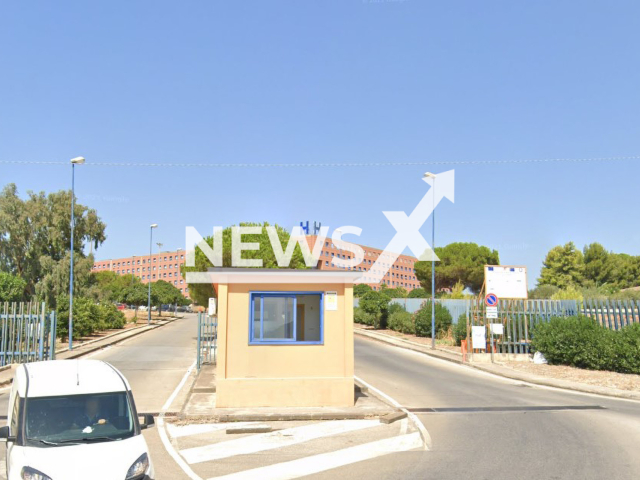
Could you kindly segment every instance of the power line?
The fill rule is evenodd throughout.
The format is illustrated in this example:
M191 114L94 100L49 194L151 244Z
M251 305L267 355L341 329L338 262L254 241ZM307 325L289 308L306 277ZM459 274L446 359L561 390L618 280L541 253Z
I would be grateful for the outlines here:
M639 160L640 156L622 156L614 157L578 158L580 159L566 158L540 159L506 160L447 161L388 162L366 162L358 163L354 162L340 163L143 163L121 162L87 162L82 168L94 166L103 167L141 167L164 168L321 168L376 167L422 166L435 165L479 165L502 164L551 163L565 162L570 163L603 162L610 162L634 160ZM70 162L50 161L4 161L0 160L0 164L31 165L61 165L68 166Z

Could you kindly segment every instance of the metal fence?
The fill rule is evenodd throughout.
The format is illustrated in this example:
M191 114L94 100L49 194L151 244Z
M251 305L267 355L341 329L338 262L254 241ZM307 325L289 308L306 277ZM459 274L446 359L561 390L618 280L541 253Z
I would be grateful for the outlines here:
M0 304L0 365L4 366L13 363L23 363L46 360L51 360L55 358L55 345L56 317L53 311L46 313L45 303L9 303Z
M605 300L584 300L579 302L579 314L596 319L603 327L615 330L618 330L633 323L640 323L640 301L630 300Z
M531 332L536 324L548 321L552 318L574 316L579 313L577 300L500 300L498 306L498 319L488 319L486 315L486 307L484 299L476 298L470 301L469 326L485 326L487 330L487 352L491 348L490 341L489 324L502 324L503 334L494 336L494 348L497 353L521 354L530 353Z
M217 344L217 316L210 316L205 312L198 313L197 358L197 369L199 370L203 364L216 364Z

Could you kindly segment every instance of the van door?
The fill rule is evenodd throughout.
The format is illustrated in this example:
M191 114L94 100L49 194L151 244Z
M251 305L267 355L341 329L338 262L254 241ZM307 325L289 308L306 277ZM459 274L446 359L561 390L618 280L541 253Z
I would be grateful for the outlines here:
M19 435L20 423L20 414L23 403L21 397L15 392L13 396L13 403L9 403L8 422L11 436L17 437ZM20 460L16 458L17 453L18 453L14 442L7 441L6 450L6 474L9 479L9 472L17 468L21 469Z

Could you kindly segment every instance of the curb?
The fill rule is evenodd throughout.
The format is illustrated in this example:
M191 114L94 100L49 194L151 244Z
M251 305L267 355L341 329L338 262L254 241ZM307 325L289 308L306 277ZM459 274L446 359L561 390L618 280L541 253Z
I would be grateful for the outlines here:
M397 339L382 333L371 334L370 332L358 329L354 329L354 333L386 344L410 350L453 363L512 380L519 381L541 386L561 389L569 391L598 395L618 399L640 401L640 393L609 388L576 383L572 382L569 386L562 381L532 376L515 371L504 371L504 367L497 367L501 369L488 368L482 364L463 363L461 359L452 358L446 355L438 354L439 350L433 351L425 347L403 339ZM390 340L395 340L399 342L406 343L408 345L402 345Z
M191 422L201 423L208 422L212 423L251 422L286 421L305 421L316 420L320 421L339 420L350 420L373 419L380 418L392 412L386 411L372 412L345 412L301 413L253 413L233 414L201 415L178 415L179 420L188 420Z

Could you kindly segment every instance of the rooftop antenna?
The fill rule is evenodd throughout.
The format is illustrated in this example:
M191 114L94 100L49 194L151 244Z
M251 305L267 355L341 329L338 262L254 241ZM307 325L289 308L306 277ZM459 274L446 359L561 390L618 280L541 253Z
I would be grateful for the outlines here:
M162 250L163 243L155 243L157 244L159 253L161 253L161 248Z

